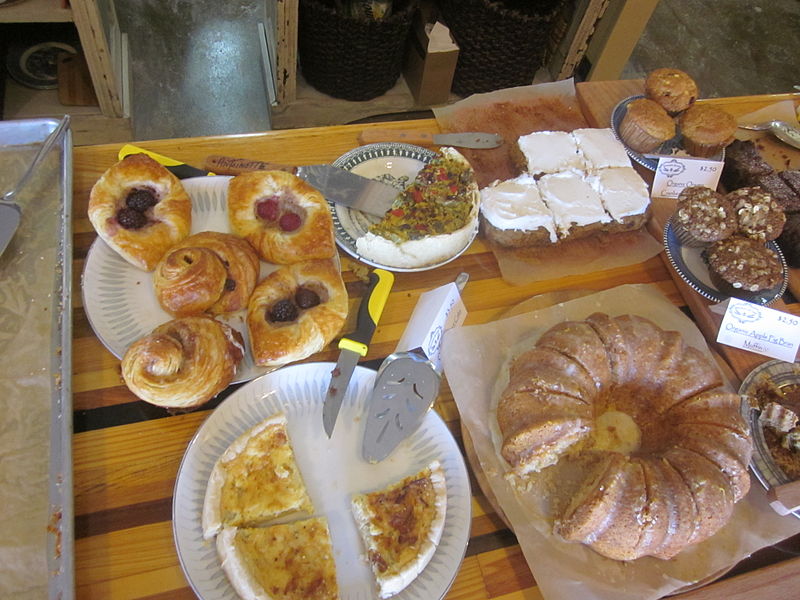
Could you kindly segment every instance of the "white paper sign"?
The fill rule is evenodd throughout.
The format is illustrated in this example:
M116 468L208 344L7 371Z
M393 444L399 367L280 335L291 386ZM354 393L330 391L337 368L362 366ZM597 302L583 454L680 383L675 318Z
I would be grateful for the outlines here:
M788 362L794 362L800 342L800 317L787 313L737 299L731 297L716 340L721 343Z
M450 283L422 294L417 303L407 326L396 347L396 351L403 351L420 349L441 373L442 368L440 355L442 339L444 332L463 323L466 318L467 312L455 283Z
M716 189L725 162L687 157L661 157L658 162L653 183L651 196L655 198L676 198L684 188L691 186L701 186Z

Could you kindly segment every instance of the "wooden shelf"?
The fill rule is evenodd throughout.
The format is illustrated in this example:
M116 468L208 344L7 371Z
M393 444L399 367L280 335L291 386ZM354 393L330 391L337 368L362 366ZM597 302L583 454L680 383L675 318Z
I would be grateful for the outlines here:
M15 3L4 7L0 4L0 23L20 23L29 22L33 23L54 22L73 22L73 16L71 8L65 8L61 0L24 0L21 2Z

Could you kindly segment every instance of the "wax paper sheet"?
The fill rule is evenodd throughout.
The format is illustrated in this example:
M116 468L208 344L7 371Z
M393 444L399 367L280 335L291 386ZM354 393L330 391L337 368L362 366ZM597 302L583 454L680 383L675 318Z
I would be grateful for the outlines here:
M551 534L552 516L548 514L548 497L560 483L541 477L527 493L519 492L503 477L509 468L499 453L499 441L495 413L497 397L507 383L507 367L509 358L530 345L552 325L567 319L582 319L599 310L611 315L634 313L650 319L664 329L680 331L686 343L710 354L702 334L688 318L652 285L626 285L481 325L462 327L446 332L443 349L445 373L457 404L462 422L473 444L478 463L472 467L480 471L515 533L543 597L549 600L653 600L697 582L714 579L751 553L800 532L800 519L778 516L768 505L764 491L753 478L750 493L736 505L732 520L712 538L685 550L672 560L666 561L648 557L628 562L610 560L577 543L567 543Z

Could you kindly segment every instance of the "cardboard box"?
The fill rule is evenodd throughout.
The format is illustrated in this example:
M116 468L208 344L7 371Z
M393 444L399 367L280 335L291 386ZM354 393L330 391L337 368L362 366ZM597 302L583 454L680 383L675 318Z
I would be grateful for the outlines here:
M441 21L429 22L420 13L416 15L407 49L404 65L404 76L407 84L418 105L430 106L444 104L448 101L459 51L447 27Z

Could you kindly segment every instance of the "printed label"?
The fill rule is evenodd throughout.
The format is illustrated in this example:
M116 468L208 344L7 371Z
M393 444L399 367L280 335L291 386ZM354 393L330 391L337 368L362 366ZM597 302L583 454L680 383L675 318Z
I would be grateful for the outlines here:
M701 186L716 189L725 162L687 157L661 157L658 162L653 183L651 196L655 198L676 198L684 188L692 186Z
M794 362L800 340L800 317L787 313L737 299L731 297L718 333L717 342L788 362Z

